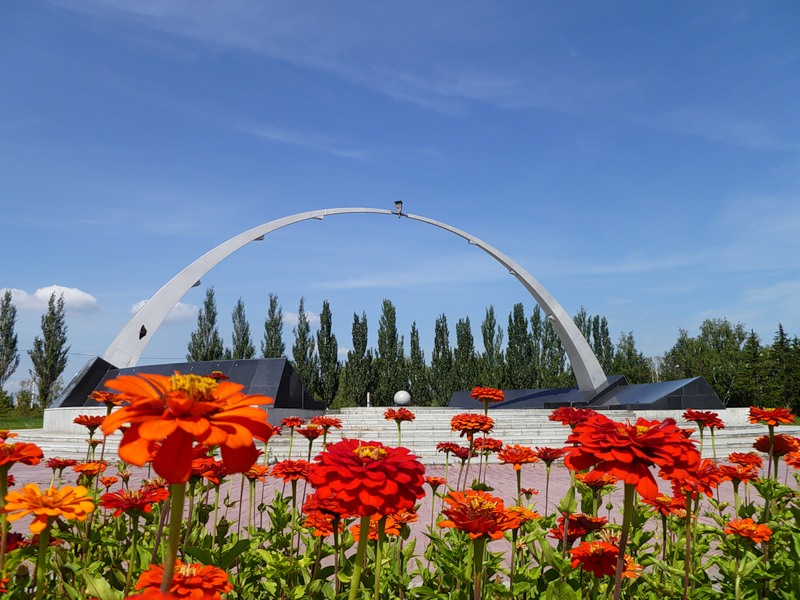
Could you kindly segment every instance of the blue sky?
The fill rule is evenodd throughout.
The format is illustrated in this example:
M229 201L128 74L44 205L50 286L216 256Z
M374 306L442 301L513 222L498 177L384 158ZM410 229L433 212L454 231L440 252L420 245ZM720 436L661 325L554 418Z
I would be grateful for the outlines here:
M253 226L304 210L354 206L389 208L401 198L407 211L452 224L489 242L522 264L573 314L581 307L608 317L613 337L631 330L646 355L660 354L673 344L681 327L695 333L702 319L721 317L742 322L770 341L780 320L792 335L800 334L800 160L800 6L793 2L725 2L689 3L373 2L369 3L141 0L7 1L0 9L0 185L4 213L0 288L13 288L23 362L9 386L13 390L30 366L27 355L52 285L65 288L71 353L66 380L92 355L102 354L138 303L149 297L178 271L215 245ZM289 319L302 295L313 314L329 299L341 348L349 347L353 312L367 311L373 345L383 297L395 302L402 333L416 320L429 357L435 317L447 313L453 335L457 318L469 315L477 339L485 306L494 305L503 323L515 302L533 303L521 285L488 257L457 238L423 224L376 215L352 215L295 225L246 247L211 271L154 337L142 363L183 358L207 284L215 286L222 330L229 340L231 309L242 296L255 337L260 339L269 291L277 293Z

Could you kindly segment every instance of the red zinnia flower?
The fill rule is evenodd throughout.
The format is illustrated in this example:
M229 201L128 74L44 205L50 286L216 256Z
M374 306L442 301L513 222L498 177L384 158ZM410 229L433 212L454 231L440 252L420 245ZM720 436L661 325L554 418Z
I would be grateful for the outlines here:
M699 411L691 409L687 409L682 415L685 420L695 422L699 428L708 427L712 429L722 429L725 427L724 423L716 413L712 411Z
M520 493L521 491L521 494L525 495L528 500L534 495L538 495L539 491L533 488L521 488Z
M148 513L152 511L152 504L166 500L169 496L169 492L166 488L143 488L139 490L132 491L124 489L116 492L103 494L100 500L100 505L109 510L114 510L113 516L118 517L123 513Z
M566 533L568 545L577 539L595 531L602 529L608 522L606 518L602 517L593 517L583 514L577 513L570 514ZM551 537L558 540L563 540L565 532L565 521L564 517L558 517L557 526L549 531Z
M66 467L71 467L78 464L78 460L72 459L54 457L47 460L46 462L46 466L54 471L59 470L63 471Z
M769 541L773 532L769 527L763 524L757 524L750 518L744 519L735 519L729 522L724 531L727 534L731 534L738 535L745 538L748 538L757 543Z
M271 472L271 476L282 479L285 482L300 480L307 480L311 469L311 463L304 460L284 460L274 465Z
M316 489L320 499L334 498L347 514L369 516L376 514L385 515L412 508L418 499L424 497L423 485L425 467L405 448L392 448L379 442L345 439L337 443L332 444L315 458L308 480Z
M173 578L168 591L177 598L193 600L197 598L210 598L214 600L221 600L221 594L229 592L233 589L226 572L217 567L198 564L185 564L178 560L175 564ZM138 590L152 588L159 589L163 576L163 565L151 565L149 569L142 574L134 587Z
M563 406L554 410L548 418L553 421L560 421L564 425L568 425L572 427L587 420L590 417L598 414L595 410L588 408L575 408L568 406Z
M565 458L565 465L573 470L580 471L593 467L598 471L608 473L629 484L634 485L642 497L655 497L658 493L658 488L650 468L656 464L671 478L689 478L689 470L696 469L700 461L700 456L694 444L685 438L673 420L651 421L639 418L635 425L614 422L601 415L597 415L575 426L566 442L578 445L567 449L569 453Z
M439 442L436 446L437 452L443 452L446 454L450 453L457 449L461 447L460 445L454 442Z
M316 426L318 425L311 424L306 427L301 428L297 428L295 431L310 441L314 440L323 435L323 428Z
M15 437L19 437L17 433L13 433L9 430L4 429L0 429L0 443L4 443L7 439Z
M91 415L80 415L74 419L73 423L84 426L88 429L90 434L93 434L102 424L105 419L105 416Z
M0 469L9 468L14 464L18 463L30 465L37 465L43 457L43 452L36 444L20 442L14 443L4 443L0 444Z
M456 445L456 448L451 451L452 454L463 462L472 457L476 457L477 453L471 450L467 447Z
M512 464L514 470L520 470L523 463L524 464L534 463L540 461L536 453L532 448L516 444L505 446L498 454L498 459L504 464Z
M451 423L451 430L460 432L461 437L466 435L467 439L471 439L476 432L489 433L493 428L494 422L492 418L481 414L465 413L452 416Z
M535 453L538 458L548 466L557 460L562 458L567 454L567 450L563 448L543 447L538 447L537 445Z
M217 381L225 381L230 379L230 377L222 372L222 371L217 370L213 370L209 376L209 377Z
M773 443L772 452L773 456L780 457L792 452L800 451L800 440L796 437L785 434L775 434L773 437ZM769 454L770 442L770 437L767 435L758 437L753 445L756 450Z
M218 382L210 378L176 373L171 377L152 374L141 374L137 376L122 376L110 381L106 385L121 392L120 396L131 404L117 410L107 417L102 426L103 431L107 436L127 422L131 428L124 434L119 447L119 455L124 461L140 466L149 461L153 442L162 442L152 461L154 471L172 483L186 482L191 475L192 446L195 442L221 447L222 459L228 471L233 473L246 471L257 460L258 452L254 444L254 438L265 442L271 437L273 429L268 423L265 411L252 405L272 404L272 399L264 396L241 394L243 386L226 381Z
M781 424L793 424L796 418L788 408L766 408L750 407L749 416L750 423L755 424L762 424L770 426L775 426Z
M425 476L425 483L431 486L431 487L435 493L435 490L444 485L446 485L446 481L444 477L430 476Z
M608 575L614 575L616 571L616 564L619 553L619 549L615 546L603 541L597 541L593 542L584 542L577 547L568 551L573 557L571 564L572 568L576 568L580 565L584 570L592 572L598 578Z
M281 425L287 427L291 429L301 427L305 424L305 420L299 417L295 416L285 417L281 422Z
M438 523L439 527L454 528L467 532L471 539L486 537L494 539L501 539L504 531L518 527L519 523L518 516L507 514L502 500L483 491L467 490L465 492L457 491L450 492L443 500L450 506L441 512L449 519Z
M483 402L501 402L505 399L503 390L501 390L489 387L483 387L477 386L472 389L470 396L474 399Z
M792 466L795 470L800 469L800 452L790 452L784 456L784 460L788 466Z
M729 461L735 464L746 466L751 466L758 469L763 468L763 459L756 452L749 452L747 453L731 453L728 458Z
M339 503L333 498L320 499L316 492L307 496L302 509L303 512L309 514L313 512L319 512L327 515L333 518L338 518L342 519L349 516Z
M709 497L713 497L713 490L724 480L723 475L712 459L702 459L699 465L688 471L688 476L684 476L676 478L665 472L660 472L660 476L671 481L673 485L673 490L680 490L683 492L691 492L693 498L695 498L697 493L703 493Z
M384 412L384 416L386 420L393 420L397 422L408 421L414 421L416 417L414 413L405 407L402 407L398 409L389 408Z
M491 453L498 452L503 449L503 442L500 440L492 438L477 438L474 442L474 450L477 452Z

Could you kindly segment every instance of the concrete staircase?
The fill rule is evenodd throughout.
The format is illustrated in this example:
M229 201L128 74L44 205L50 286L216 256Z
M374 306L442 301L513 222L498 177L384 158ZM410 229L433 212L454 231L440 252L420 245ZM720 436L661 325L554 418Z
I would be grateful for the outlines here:
M495 420L495 428L490 437L499 439L508 444L560 447L565 443L569 428L548 420L551 411L502 409L489 412ZM415 421L402 423L402 443L428 464L444 463L444 455L436 452L436 443L444 441L455 441L466 445L466 441L450 430L450 421L453 416L466 411L458 409L418 407L412 409L416 416ZM397 429L394 421L386 421L383 415L385 408L348 408L326 413L341 419L343 430L330 430L328 442L334 442L346 437L397 445ZM728 409L719 413L727 427L715 433L715 440L718 459L723 460L730 452L750 452L755 438L767 434L767 427L747 425L747 409ZM86 454L86 434L37 430L21 430L15 440L35 443L43 449L46 458L52 457L83 458ZM267 450L273 460L282 460L288 456L289 444L289 431L284 431L283 435L270 439ZM680 419L681 411L641 411L637 415L649 419L673 418L682 426L694 426ZM306 458L308 451L308 441L304 438L295 434L292 451L292 458ZM105 459L114 461L121 436L115 433L107 439ZM636 421L637 413L632 411L604 411L605 416L617 421ZM800 436L800 426L780 426L777 432ZM704 456L712 457L712 449L710 437L707 432L703 450ZM320 437L313 444L312 457L322 449L322 441ZM96 453L99 458L99 447Z

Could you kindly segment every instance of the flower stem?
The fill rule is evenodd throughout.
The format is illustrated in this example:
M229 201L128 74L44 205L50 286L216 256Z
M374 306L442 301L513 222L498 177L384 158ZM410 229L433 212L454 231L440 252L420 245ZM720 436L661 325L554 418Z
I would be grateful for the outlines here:
M170 483L170 520L166 555L164 559L164 566L162 582L160 589L162 593L167 593L171 585L173 576L175 563L178 552L186 491L186 483Z
M50 527L53 518L49 516L45 528L39 535L39 542L36 567L36 600L42 600L44 592L44 583L46 568L46 563L47 553L50 535Z
M0 513L0 572L2 572L5 560L7 537L8 525L7 518L5 513ZM5 505L5 497L7 493L8 481L8 470L10 469L10 465L0 467L0 509Z
M386 516L382 516L378 523L378 535L374 570L375 574L374 583L374 600L380 600L380 584L383 556L383 549L385 534L385 530Z
M398 446L402 446L401 433L401 423L398 419L398 421L396 421L398 436Z
M619 600L621 593L622 574L624 569L625 564L624 557L630 528L635 508L634 502L635 492L635 487L631 484L626 483L624 487L624 497L623 520L615 575L614 600Z
M482 595L483 565L484 559L484 553L486 545L486 539L482 537L473 539L473 547L474 551L473 562L473 591L472 600L482 600Z
M133 574L138 568L138 515L134 513L131 518L132 520L132 534L130 552L128 562L126 580L123 596L127 597L132 581Z
M517 505L521 507L521 465L516 471L517 493Z
M362 516L360 520L360 531L354 568L351 580L351 587L349 593L349 600L356 600L358 596L358 591L360 584L367 544L370 524L370 516Z

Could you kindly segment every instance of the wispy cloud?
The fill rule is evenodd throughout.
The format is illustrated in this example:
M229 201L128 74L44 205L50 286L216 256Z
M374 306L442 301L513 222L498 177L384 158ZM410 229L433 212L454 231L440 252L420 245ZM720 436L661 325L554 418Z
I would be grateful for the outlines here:
M233 127L240 132L277 143L298 147L345 158L364 159L369 158L370 154L367 150L348 148L338 140L309 133L293 131L266 125L259 125L251 123L232 123Z
M299 314L292 312L282 312L282 322L285 324L295 326L299 323ZM308 321L310 325L319 324L320 320L319 315L308 311L306 311L305 314Z
M58 297L63 295L65 310L77 313L91 313L101 310L97 299L92 295L77 288L54 285L38 288L33 294L20 289L10 288L14 305L20 310L43 311L47 309L48 303L52 293ZM5 292L4 288L0 293Z

